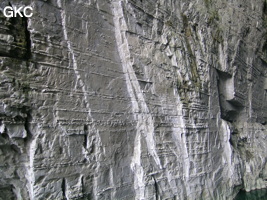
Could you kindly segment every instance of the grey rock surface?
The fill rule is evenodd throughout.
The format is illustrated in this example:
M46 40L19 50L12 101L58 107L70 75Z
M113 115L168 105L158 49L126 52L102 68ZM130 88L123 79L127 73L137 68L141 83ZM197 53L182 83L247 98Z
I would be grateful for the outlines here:
M247 191L267 187L267 34L267 2L263 0L237 0L233 1L205 0L75 0L71 1L63 0L12 0L12 6L22 6L29 5L33 7L33 16L29 18L6 18L0 13L0 199L97 199L121 199L156 200L160 199L217 200L232 199L242 187ZM1 12L10 3L6 0L0 3Z

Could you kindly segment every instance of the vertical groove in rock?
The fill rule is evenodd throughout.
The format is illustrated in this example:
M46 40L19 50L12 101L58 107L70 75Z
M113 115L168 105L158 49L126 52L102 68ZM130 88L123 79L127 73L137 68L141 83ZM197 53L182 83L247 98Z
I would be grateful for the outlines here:
M66 181L64 177L61 184L61 188L63 200L67 200L66 195Z

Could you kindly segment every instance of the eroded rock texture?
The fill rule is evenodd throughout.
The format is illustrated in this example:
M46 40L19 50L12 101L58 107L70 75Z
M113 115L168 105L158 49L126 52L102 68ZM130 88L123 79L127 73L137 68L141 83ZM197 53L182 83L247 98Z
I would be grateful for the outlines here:
M31 18L5 18L1 12L0 19L0 133L0 199L152 199L223 199L232 199L240 189L250 190L267 187L267 135L266 131L267 109L266 97L267 83L267 4L265 0L234 0L230 1L210 0L77 0L69 1L65 0L7 1L0 2L1 9L10 4L14 6L31 5L35 11Z

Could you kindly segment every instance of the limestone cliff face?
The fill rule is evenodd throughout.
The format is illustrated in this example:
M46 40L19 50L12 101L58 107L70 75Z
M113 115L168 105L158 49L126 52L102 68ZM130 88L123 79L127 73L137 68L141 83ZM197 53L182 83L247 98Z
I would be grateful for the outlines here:
M0 3L1 9L10 4L14 6L31 5L34 11L32 18L6 18L0 14L0 193L0 199L143 199L214 199L218 200L232 199L241 188L248 190L267 187L267 133L266 128L267 114L267 4L265 0L240 0L230 1L208 0L76 0L4 1Z

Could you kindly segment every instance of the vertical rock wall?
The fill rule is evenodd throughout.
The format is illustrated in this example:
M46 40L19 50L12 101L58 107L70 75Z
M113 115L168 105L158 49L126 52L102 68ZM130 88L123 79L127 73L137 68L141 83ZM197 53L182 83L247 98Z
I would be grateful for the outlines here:
M79 0L15 1L9 2L4 0L0 3L1 9L10 4L14 6L31 5L34 9L32 18L6 18L0 13L0 169L0 199L191 199L231 199L242 188L249 190L267 187L267 139L266 124L267 56L266 49L267 3L263 0L252 1L247 0L227 1L204 0L198 1L172 0L168 1L160 0Z

